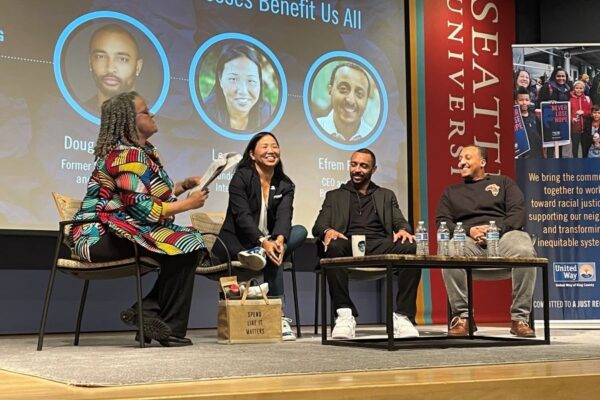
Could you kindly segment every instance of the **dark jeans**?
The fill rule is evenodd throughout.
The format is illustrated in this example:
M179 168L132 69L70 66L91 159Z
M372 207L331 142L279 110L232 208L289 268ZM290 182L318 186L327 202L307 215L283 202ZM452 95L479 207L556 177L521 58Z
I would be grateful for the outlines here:
M269 287L268 297L283 297L284 293L284 287L283 270L282 266L277 266L267 258L267 263L262 271L264 281L268 283ZM295 225L291 227L286 244L286 258L294 250L302 245L307 236L307 231L305 227L301 225ZM238 251L247 250L241 244L238 239L227 244L227 250L232 261L238 261ZM237 276L239 280L246 280L257 276L257 273L244 268L234 268L233 275ZM221 262L227 262L227 253L220 243L216 242L212 250L217 259ZM227 271L220 273L213 277L217 279L221 276L229 273Z
M160 263L160 271L154 286L141 302L145 316L160 318L171 328L173 336L185 337L188 324L195 277L195 272L198 261L200 250L190 253L178 255L169 255L154 253L140 247L140 256L150 257ZM110 233L101 236L100 241L90 248L91 261L105 261L131 257L135 254L132 243L126 239L120 238ZM131 307L136 309L136 303Z
M406 269L402 268L397 270L398 284L398 291L396 297L396 312L406 316L414 323L416 312L416 302L418 287L421 276L421 269L417 268ZM348 279L348 270L342 269L329 269L327 273L330 293L334 309L345 308L351 308L354 316L358 316L358 311L351 299L349 294ZM416 254L416 244L407 241L403 243L399 240L394 243L390 237L383 239L367 239L366 250L366 255L387 254ZM338 239L331 241L325 254L326 258L352 256L351 240Z

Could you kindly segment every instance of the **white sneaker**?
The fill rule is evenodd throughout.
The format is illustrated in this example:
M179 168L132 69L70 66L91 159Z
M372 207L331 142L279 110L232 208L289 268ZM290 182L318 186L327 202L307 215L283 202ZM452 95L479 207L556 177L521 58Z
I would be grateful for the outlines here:
M338 316L336 318L334 327L331 334L331 339L353 339L355 335L356 322L354 317L350 308L341 308L336 310Z
M405 316L400 314L394 313L393 317L394 337L398 338L402 338L419 337L419 332L409 319L409 318Z
M257 271L262 270L266 264L265 250L261 247L258 246L248 250L239 251L238 255L238 259L243 266L249 269Z
M282 317L282 340L285 341L294 341L296 340L296 336L292 330L290 324L291 320L290 318Z
M262 298L262 294L267 295L269 290L269 286L267 282L265 282L257 286L251 286L247 288L244 284L240 285L240 294L243 295L244 291L248 290L247 298L250 299L258 299Z

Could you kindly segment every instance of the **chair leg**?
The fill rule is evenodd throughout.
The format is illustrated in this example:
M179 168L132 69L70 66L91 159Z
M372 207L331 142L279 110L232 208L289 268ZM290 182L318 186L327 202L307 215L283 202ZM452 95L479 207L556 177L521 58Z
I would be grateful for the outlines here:
M384 294L383 285L383 280L378 278L377 283L377 292L380 300L378 303L378 323L380 324L384 323L384 311L386 308L385 303L386 305L386 298Z
M333 301L331 301L330 304L330 320L329 318L330 326L330 332L332 332L335 325L336 314L336 310L334 308Z
M139 259L136 266L136 289L137 305L138 325L139 345L140 349L145 347L145 339L143 330L144 322L143 310L142 301L142 294L141 275L140 270Z
M453 317L450 302L448 298L447 299L447 328L448 332L450 330L451 322Z
M321 272L322 271L318 270L314 272L316 277L315 286L315 302L314 323L314 334L317 335L318 333L318 327L319 322L318 320L319 314L319 310L320 288L320 274Z
M83 313L86 301L89 284L89 280L85 280L81 298L77 321L76 326L74 344L76 346L78 346L79 342L81 324L82 320Z
M295 265L295 252L292 252L291 257L292 267L291 271L292 277L293 290L294 300L295 314L296 322L297 338L301 338L301 325L299 311L299 304L297 286L296 274Z
M44 304L38 339L37 351L42 351L45 329L50 300L53 289L56 273L56 259L51 270L47 287Z

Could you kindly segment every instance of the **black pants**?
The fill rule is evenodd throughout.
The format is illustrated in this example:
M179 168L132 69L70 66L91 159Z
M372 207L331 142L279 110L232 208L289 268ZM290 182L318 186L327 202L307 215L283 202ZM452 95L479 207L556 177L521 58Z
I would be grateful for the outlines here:
M398 284L398 291L396 297L396 312L406 316L414 323L416 312L416 302L418 287L421 276L421 268L414 268L406 269L402 268L397 270ZM344 269L329 269L327 275L331 298L334 309L345 308L351 308L354 316L358 316L357 310L354 304L350 298L348 284L348 271ZM395 244L390 237L383 239L367 239L366 252L367 255L385 254L416 254L416 244L407 241L403 244L399 239ZM330 242L327 250L325 254L326 258L337 257L344 257L352 255L351 244L351 240L338 239Z
M145 316L158 318L165 322L171 328L173 336L185 337L187 330L195 277L195 271L198 261L200 250L190 253L178 255L169 255L154 253L140 247L140 256L150 257L160 263L160 271L153 288L144 298L142 304ZM105 261L134 256L134 249L131 241L116 236L110 233L102 235L100 241L90 248L90 254L92 261ZM131 308L136 309L136 303Z
M572 147L573 157L578 159L579 155L579 147L581 143L582 154L582 158L587 158L590 147L593 142L592 136L587 133L572 133L571 138L572 136Z

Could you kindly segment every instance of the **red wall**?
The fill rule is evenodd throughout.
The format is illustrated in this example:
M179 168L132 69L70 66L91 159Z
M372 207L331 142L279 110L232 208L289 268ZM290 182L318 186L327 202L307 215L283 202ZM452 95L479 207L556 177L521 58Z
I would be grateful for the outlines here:
M446 0L425 0L423 4L424 32L426 106L428 211L430 232L435 233L435 218L438 201L445 187L461 180L457 167L457 157L463 146L474 143L487 148L489 157L485 172L514 176L513 128L511 116L512 104L512 45L515 39L515 18L514 1ZM482 321L510 320L511 285L509 281L477 283L474 291L477 320ZM434 323L446 321L446 300L444 286L439 271L432 271L431 287Z

